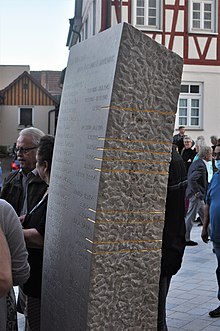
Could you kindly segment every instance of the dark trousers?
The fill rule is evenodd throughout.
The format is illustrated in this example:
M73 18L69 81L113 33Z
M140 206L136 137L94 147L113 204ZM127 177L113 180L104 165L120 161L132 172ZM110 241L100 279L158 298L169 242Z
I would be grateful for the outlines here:
M214 248L217 260L217 265L216 274L218 285L218 294L217 296L219 301L220 299L220 243L218 242L213 242L213 248Z
M157 327L157 331L168 331L167 325L166 322L166 300L169 289L170 284L172 276L160 276L159 288L158 303L158 314Z

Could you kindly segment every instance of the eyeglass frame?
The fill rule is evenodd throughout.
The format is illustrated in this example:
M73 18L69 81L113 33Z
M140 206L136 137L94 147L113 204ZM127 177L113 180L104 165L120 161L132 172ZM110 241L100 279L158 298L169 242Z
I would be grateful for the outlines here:
M15 152L16 154L19 153L25 154L30 153L28 152L34 149L36 149L39 147L37 146L33 147L25 148L22 147L18 148L15 148Z

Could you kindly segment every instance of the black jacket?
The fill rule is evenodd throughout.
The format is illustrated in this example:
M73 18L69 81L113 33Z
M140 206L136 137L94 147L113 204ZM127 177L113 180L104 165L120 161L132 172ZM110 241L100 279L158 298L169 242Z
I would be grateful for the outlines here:
M24 202L25 195L24 194L22 184L22 172L19 170L10 174L5 180L3 184L3 188L1 194L1 199L5 200L11 204L19 216L21 212ZM27 195L27 213L40 201L44 194L47 188L47 184L42 180L38 174L31 178L28 184Z
M27 243L28 256L28 260L30 267L30 276L27 282L23 286L23 290L25 294L31 297L40 298L41 296L42 277L43 259L43 248L29 248ZM46 218L47 206L47 197L39 203L30 213L26 215L23 225L24 229L35 228L44 238Z
M187 183L186 169L185 168L184 162L180 155L173 149L172 155L172 159L170 165L166 200L165 221L163 233L162 246L161 274L163 276L171 276L177 273L181 266L183 256L185 247L185 222L184 218L185 212L185 191Z
M189 168L193 161L193 160L197 153L196 150L195 150L191 148L185 149L187 148L183 148L182 153L181 151L181 155L184 161L186 168L188 174L188 172Z

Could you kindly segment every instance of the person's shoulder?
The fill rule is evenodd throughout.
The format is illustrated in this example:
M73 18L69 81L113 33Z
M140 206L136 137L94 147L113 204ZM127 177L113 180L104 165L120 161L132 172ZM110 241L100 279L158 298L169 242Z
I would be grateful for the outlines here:
M8 207L8 204L10 206L8 202L6 200L2 199L0 199L0 206L4 208L4 207Z
M220 171L218 171L214 173L210 183L215 180L218 181L220 180Z
M16 170L16 171L10 173L5 179L5 183L8 183L19 178L20 178L20 170Z
M6 211L4 212L9 212L14 210L12 206L7 201L3 199L0 199L0 206L1 210Z
M36 172L29 182L30 183L45 183L43 184L47 185L44 180L42 180L38 173L39 172Z
M202 166L204 163L202 159L199 158L196 160L195 161L193 164L197 165L196 166L201 164Z
M192 166L193 169L204 172L206 170L206 166L205 162L201 159L199 157L199 159L193 162L190 167Z

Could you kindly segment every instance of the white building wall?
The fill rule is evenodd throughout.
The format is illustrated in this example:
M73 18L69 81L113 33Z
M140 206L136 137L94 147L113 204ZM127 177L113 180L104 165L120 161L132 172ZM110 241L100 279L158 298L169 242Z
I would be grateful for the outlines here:
M189 135L195 140L199 135L203 135L205 138L207 144L210 144L210 135L217 135L220 139L220 93L218 93L220 84L220 67L214 66L198 66L184 65L184 69L182 79L183 82L199 82L203 83L203 96L202 119L202 129L186 130ZM175 134L179 130L175 130ZM178 126L176 124L176 129Z
M204 135L208 144L210 135L216 134L220 138L220 93L218 93L220 80L220 67L215 66L191 65L184 65L183 72L182 81L191 82L203 82L203 97L202 120L202 129L194 129L188 131L194 140L199 135ZM196 46L194 37L193 35L189 35L188 45L189 49L188 55L189 59L199 60L199 54ZM182 57L183 57L184 47L184 36L174 36L173 43L173 51ZM172 31L174 11L171 9L167 9L165 15L165 32L169 33ZM210 60L215 60L217 52L217 40L213 38L209 47L206 58ZM101 0L96 0L96 33L100 32L101 24ZM180 32L184 32L184 10L179 10L175 31ZM150 37L154 37L158 43L162 43L162 36L161 31L150 31L146 26L146 34ZM208 36L205 34L201 33L201 35L196 37L202 54L205 48ZM92 11L92 0L84 1L83 17L84 20L86 16L90 17L87 12ZM128 6L122 6L122 21L128 22ZM131 0L131 23L134 24L135 6L135 0ZM112 7L112 25L117 24L114 5ZM169 34L165 36L165 45L168 49L169 46L171 35ZM176 0L165 0L165 5L176 5ZM185 0L179 0L179 5L183 6L187 5ZM176 128L178 125L176 121Z
M18 134L21 129L18 129L18 106L2 106L4 105L0 106L0 115L1 113L0 122L0 145L11 145L16 141ZM48 114L50 110L54 109L54 107L52 106L34 106L34 121L33 125L38 128L42 130L43 132L48 133Z

